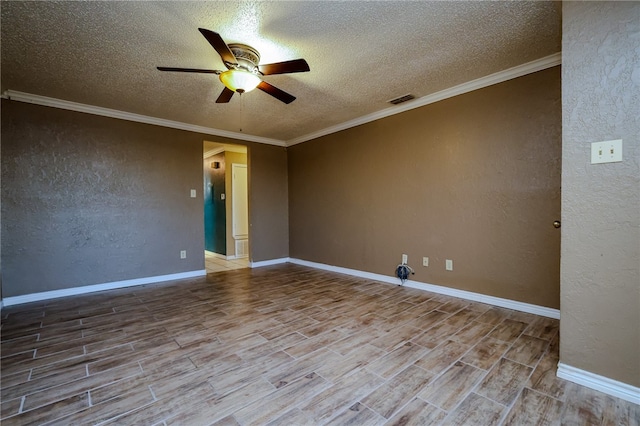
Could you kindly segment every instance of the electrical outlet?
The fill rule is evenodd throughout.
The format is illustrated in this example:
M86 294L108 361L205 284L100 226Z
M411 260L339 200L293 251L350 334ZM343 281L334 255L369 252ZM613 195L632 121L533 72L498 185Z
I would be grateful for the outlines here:
M191 189L190 192L190 197L192 198L196 198L196 189Z
M622 162L622 139L619 140L614 140L599 142L595 142L591 144L591 164L595 164L615 162Z
M429 265L429 258L427 257L423 257L423 261L422 263L424 267L428 267Z
M406 254L402 254L402 264L406 264L408 261L408 255Z
M186 259L187 254L186 250L181 250L180 253L180 259Z
M449 259L446 259L446 270L448 271L452 271L453 269L453 260Z

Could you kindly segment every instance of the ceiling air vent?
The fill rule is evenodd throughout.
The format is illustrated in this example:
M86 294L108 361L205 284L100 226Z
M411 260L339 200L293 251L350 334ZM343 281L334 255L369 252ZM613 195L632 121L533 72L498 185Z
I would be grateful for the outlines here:
M396 105L415 99L415 96L411 94L408 94L388 101L388 103L390 103L394 105Z

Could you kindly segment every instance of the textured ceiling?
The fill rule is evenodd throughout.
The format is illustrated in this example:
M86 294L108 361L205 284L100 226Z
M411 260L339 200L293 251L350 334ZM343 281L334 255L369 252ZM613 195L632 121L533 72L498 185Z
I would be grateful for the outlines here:
M421 97L561 51L561 8L559 2L536 1L372 2L357 1L239 2L100 2L33 2L1 1L1 89L18 91L217 129L278 140L286 142L388 108L388 100L409 93ZM158 72L155 66L224 69L221 59L198 30L199 26L218 32L227 43L247 43L260 51L262 64L305 57L312 72L264 77L266 81L298 97L289 106L258 90L233 98L229 104L214 103L223 87L216 75Z

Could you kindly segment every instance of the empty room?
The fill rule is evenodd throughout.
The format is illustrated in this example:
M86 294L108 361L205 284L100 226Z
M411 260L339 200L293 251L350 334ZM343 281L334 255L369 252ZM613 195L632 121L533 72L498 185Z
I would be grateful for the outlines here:
M640 2L522 1L354 1L213 2L1 1L0 254L0 420L3 425L135 424L164 425L640 425Z

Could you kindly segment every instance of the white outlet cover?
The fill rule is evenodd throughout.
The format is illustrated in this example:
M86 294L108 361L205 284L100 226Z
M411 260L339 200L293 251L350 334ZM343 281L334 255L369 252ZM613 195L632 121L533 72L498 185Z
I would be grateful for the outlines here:
M449 259L446 259L446 270L451 271L453 270L453 261Z
M406 254L402 254L402 263L405 264L408 262L408 256Z
M614 140L591 143L591 164L596 164L616 162L622 162L622 139Z
M191 189L190 192L191 199L192 198L196 198L196 191L195 189Z
M429 258L427 257L423 257L423 266L428 267L429 265Z

